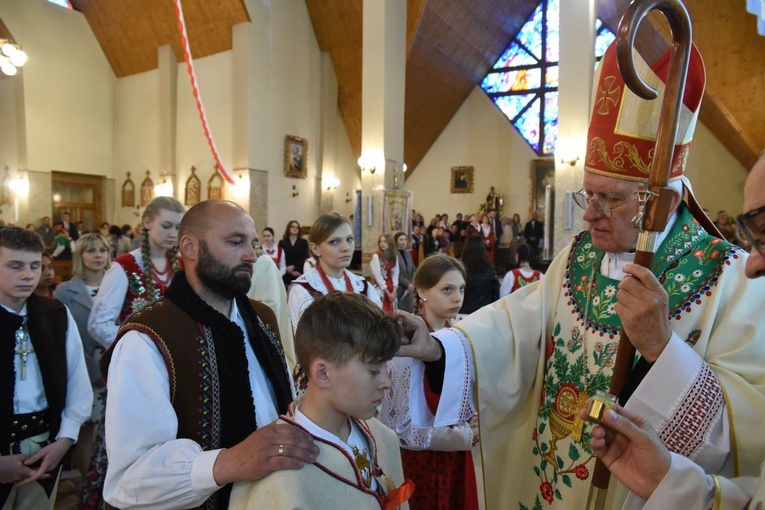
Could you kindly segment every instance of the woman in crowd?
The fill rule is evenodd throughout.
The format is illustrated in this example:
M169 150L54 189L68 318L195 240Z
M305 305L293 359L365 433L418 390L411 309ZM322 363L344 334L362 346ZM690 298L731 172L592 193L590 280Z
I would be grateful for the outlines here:
M409 391L407 373L412 370L413 361L409 358L394 358L389 364L393 386L383 403L381 415L384 422L398 434L402 445L402 462L405 478L413 480L417 488L409 501L410 509L421 510L478 509L476 486L470 449L477 439L475 423L461 423L451 427L417 428L412 425L408 407ZM423 318L430 332L450 326L460 310L464 299L466 270L461 262L451 257L440 254L428 258L419 266L414 278L415 296L415 311ZM429 387L427 377L423 377L426 399L430 413L434 416L440 397Z
M392 312L396 309L396 301L398 288L399 272L398 258L391 234L381 234L377 240L378 249L372 256L370 263L370 269L382 297L383 311Z
M303 274L303 270L306 260L309 256L309 249L308 242L302 238L301 227L297 221L293 220L287 223L282 239L279 242L279 246L285 255L286 270L283 276L284 284L288 285L295 279Z
M178 231L185 210L181 203L171 197L155 197L146 207L143 213L140 247L114 260L110 268L105 274L88 319L88 331L92 338L107 349L115 339L120 324L130 315L162 296L170 284L174 273L179 269L178 246ZM84 489L80 510L99 509L103 506L103 485L107 464L103 427L99 430Z
M439 233L439 229L437 227L430 230L424 239L424 256L429 257L439 253L442 253L443 245L440 239Z
M289 288L288 299L293 332L303 312L315 299L334 290L355 292L363 294L382 307L380 298L376 290L368 284L364 278L356 275L346 269L351 263L354 247L354 240L350 221L336 212L327 212L319 216L312 226L308 241L310 250L318 262L314 270L297 278Z
M404 231L398 231L394 237L398 254L398 262L399 272L397 298L398 309L411 313L413 312L414 298L414 289L413 280L416 269L413 258L408 248L408 236Z
M530 265L531 259L531 250L528 244L520 244L516 253L516 258L517 268L507 272L503 279L499 293L499 297L503 297L529 284L542 279L543 273L540 271L532 269Z
M494 263L494 249L496 242L496 236L493 227L490 225L489 216L485 214L481 218L480 231L479 231L484 241L488 258L491 265Z
M55 281L55 270L53 264L53 259L50 253L46 251L42 253L41 264L41 274L33 294L44 297L50 298L54 297Z
M110 258L115 259L131 251L131 240L123 234L123 230L119 226L113 225L108 228L108 236L110 248Z
M280 276L284 276L286 271L285 254L281 247L281 242L278 246L274 243L275 239L274 230L270 227L265 227L262 232L262 242L261 246L263 253L273 260L279 271Z
M486 251L484 240L477 236L471 236L466 239L462 259L467 271L465 297L462 309L460 313L469 314L498 299L499 283L496 272L492 266Z
M72 454L72 461L75 467L85 477L93 451L93 447L96 429L103 423L106 394L105 383L101 375L98 362L103 351L87 331L87 324L95 296L98 292L104 275L111 263L108 241L98 233L88 233L76 240L73 261L73 278L57 286L54 297L67 306L77 325L82 342L87 367L94 395L91 419L82 425L76 446Z

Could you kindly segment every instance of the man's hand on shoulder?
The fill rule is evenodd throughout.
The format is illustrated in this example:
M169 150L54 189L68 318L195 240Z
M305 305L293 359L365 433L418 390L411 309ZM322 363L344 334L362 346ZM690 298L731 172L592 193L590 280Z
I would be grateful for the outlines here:
M234 447L222 450L216 459L213 469L213 475L217 484L221 485L241 481L258 481L273 472L286 469L301 469L305 463L313 463L317 458L319 451L310 435L297 427L287 424L274 422L255 431Z
M672 336L672 332L668 317L668 296L661 284L649 269L635 264L629 264L624 267L624 272L628 275L619 285L615 310L622 322L624 330L635 347L649 363L653 363L661 354Z
M401 347L395 356L404 357L411 357L425 362L438 361L443 355L442 349L437 341L431 335L424 321L421 317L400 310L396 312L403 329L404 336L401 340Z

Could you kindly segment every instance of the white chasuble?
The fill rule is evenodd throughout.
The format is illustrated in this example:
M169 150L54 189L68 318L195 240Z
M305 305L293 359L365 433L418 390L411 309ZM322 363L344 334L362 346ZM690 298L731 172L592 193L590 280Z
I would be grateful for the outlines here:
M582 234L552 262L546 277L478 311L454 327L434 334L443 342L447 355L446 381L463 380L463 373L472 371L475 382L483 464L475 466L485 481L486 509L584 509L595 461L589 446L591 426L578 421L577 411L597 389L608 390L621 323L614 310L619 282L599 274L604 253L594 249L586 232ZM675 223L655 256L654 269L668 294L673 337L626 405L645 418L657 431L671 450L693 459L711 473L757 475L765 451L765 436L759 432L765 409L765 316L750 305L765 301L765 284L744 278L745 252L705 233L682 206ZM441 414L441 408L459 410L463 391L443 391L435 425L459 422L459 412ZM606 508L619 508L627 495L625 489L612 479ZM467 344L475 364L455 371L448 357L463 350Z

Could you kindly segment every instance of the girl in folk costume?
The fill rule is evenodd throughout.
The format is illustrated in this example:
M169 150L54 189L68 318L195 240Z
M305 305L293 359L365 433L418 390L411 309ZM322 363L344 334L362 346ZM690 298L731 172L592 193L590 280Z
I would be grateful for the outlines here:
M308 242L302 238L300 223L292 219L287 225L282 238L279 242L279 246L283 251L285 255L286 271L283 277L285 285L289 284L304 273L303 269L306 261L309 256L309 249Z
M503 280L501 285L499 294L500 298L504 297L513 292L529 284L542 279L544 275L541 271L532 269L530 265L531 255L531 249L527 244L523 244L518 247L516 255L518 268L508 271Z
M398 258L391 234L382 234L378 239L378 251L373 254L370 264L370 268L383 298L382 302L384 311L393 312L396 308L396 301L398 288L399 272Z
M388 363L393 382L392 390L387 393L382 405L381 420L398 434L402 450L402 461L405 477L412 480L417 487L409 502L411 510L478 509L478 501L472 457L470 450L477 440L475 417L469 422L447 427L418 428L413 425L409 409L410 380L415 384L422 384L427 397L427 408L418 412L429 416L431 424L439 401L440 388L430 388L424 372L411 358L395 358ZM415 310L425 321L431 332L450 326L462 306L464 295L466 271L464 266L459 260L440 254L428 258L419 266L414 278L415 296ZM401 376L411 372L411 378Z
M281 246L274 243L275 237L273 229L269 227L265 227L262 232L263 242L261 246L264 253L273 260L279 270L279 274L283 277L286 272L285 254Z
M494 247L496 243L496 238L494 230L490 224L488 215L483 215L481 218L480 230L479 231L484 241L488 257L491 264L494 265Z
M297 278L290 287L288 297L291 321L294 331L303 312L315 299L335 290L342 291L349 291L363 294L377 304L382 306L378 293L365 279L350 272L347 268L351 262L354 249L354 241L351 223L348 219L335 212L327 212L319 216L312 226L308 241L311 253L318 261L315 269Z
M141 244L139 248L117 258L106 272L94 302L88 321L88 331L95 341L107 349L115 339L120 324L129 316L162 296L170 284L175 271L179 270L179 263L177 243L180 224L185 210L182 204L172 197L163 196L154 198L146 207L142 216ZM80 509L100 509L103 505L103 486L107 464L105 445L104 427L100 427L87 477Z
M81 338L85 361L93 392L93 405L90 419L82 425L76 446L72 454L72 462L82 475L86 476L92 454L96 429L103 424L106 395L106 386L97 363L103 351L87 331L87 324L94 298L98 292L104 275L111 263L109 242L99 233L88 233L76 240L73 261L73 278L57 286L53 297L66 305L75 321Z

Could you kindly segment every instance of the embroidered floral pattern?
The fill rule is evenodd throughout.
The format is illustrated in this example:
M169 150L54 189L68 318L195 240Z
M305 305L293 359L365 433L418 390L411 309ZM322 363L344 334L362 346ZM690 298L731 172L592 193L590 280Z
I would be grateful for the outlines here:
M615 309L618 281L602 276L598 270L605 255L593 247L589 234L585 232L575 238L567 263L563 285L563 304L556 317L552 336L547 342L546 365L536 427L531 438L531 452L535 459L532 468L540 483L538 491L530 505L519 504L519 509L541 508L556 501L563 502L568 488L573 488L574 484L588 479L595 459L589 447L591 425L579 422L577 412L595 391L609 389L621 324ZM710 236L693 220L688 210L683 207L672 229L655 258L655 271L669 296L669 318L677 320L710 295L727 261L740 256L737 248ZM693 330L688 336L688 343L694 345L702 336L701 330ZM696 401L716 404L716 400L700 390ZM689 404L690 411L683 416L693 415L693 405ZM677 428L671 433L681 438ZM702 429L708 424L700 423Z

